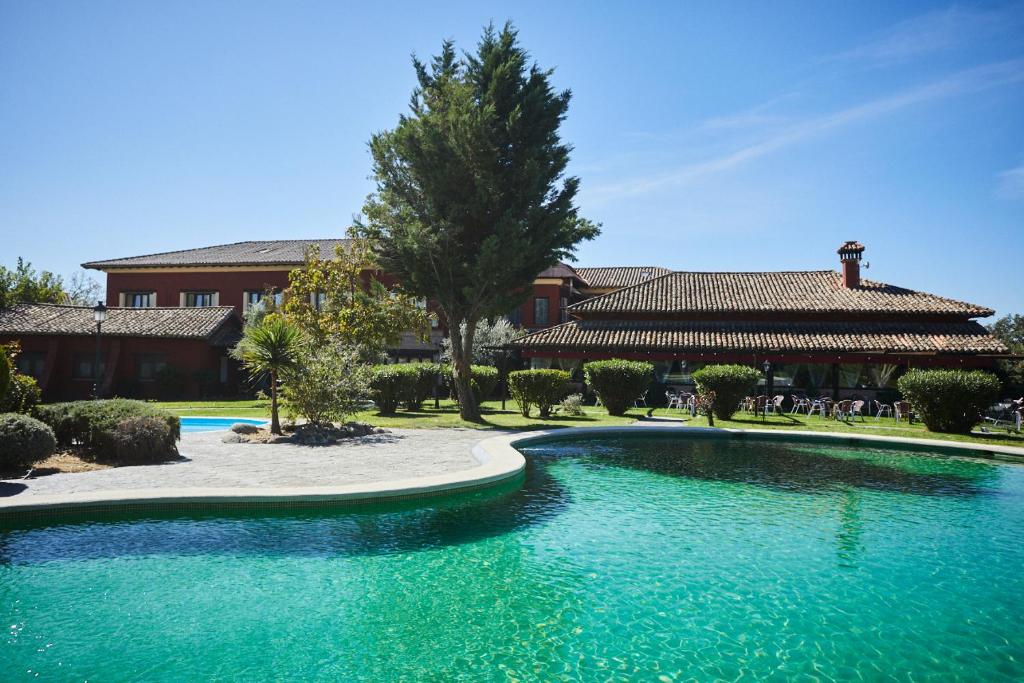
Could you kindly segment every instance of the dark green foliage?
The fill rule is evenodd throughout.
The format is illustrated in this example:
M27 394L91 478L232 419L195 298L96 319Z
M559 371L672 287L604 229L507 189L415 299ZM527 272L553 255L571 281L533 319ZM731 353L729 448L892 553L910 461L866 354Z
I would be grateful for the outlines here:
M551 369L536 369L515 371L508 374L508 383L510 395L519 405L523 417L529 417L532 406L537 406L541 417L546 418L550 416L552 407L564 397L570 376L568 372Z
M31 376L15 373L11 377L7 392L0 397L0 413L16 413L29 414L41 398L41 391L35 379Z
M11 381L11 377L14 373L11 360L6 346L0 346L0 404L4 400L9 389Z
M29 467L32 463L46 458L53 454L56 447L56 440L52 430L45 423L25 415L17 414L0 414L0 469L8 470L16 468Z
M158 369L154 374L154 379L159 399L168 400L181 399L185 393L187 379L185 374L182 370L175 366L167 364Z
M982 413L998 399L1001 383L993 374L977 370L972 371L935 369L931 370L914 369L909 371L898 380L899 389L929 430L944 433L969 434L974 426L982 421Z
M470 375L472 386L472 392L478 405L492 396L499 383L500 377L496 367L482 365L471 365L470 370ZM449 390L454 398L458 400L457 390L453 378L452 368L449 366L445 368L444 378Z
M568 108L571 93L552 89L550 71L531 65L510 24L500 31L487 27L474 53L459 57L451 41L443 44L441 53L428 64L413 60L418 84L412 95L411 113L400 118L397 128L374 135L370 142L376 188L363 207L366 221L359 230L370 239L381 267L398 278L407 292L436 301L451 330L453 363L459 368L456 384L463 419L479 419L477 407L469 402L471 354L477 321L502 315L524 301L538 272L572 255L579 242L598 235L598 227L579 216L575 203L579 179L565 176L570 148L559 139L559 129Z
M761 375L755 368L741 365L706 365L692 374L699 395L714 395L713 401L710 402L714 416L722 420L729 420L737 410L739 403L750 391L755 386Z
M403 366L409 368L410 380L403 393L402 401L406 409L412 411L417 411L421 409L423 402L432 397L439 378L444 369L442 365L430 363L414 363Z
M370 383L370 388L372 397L377 406L380 413L385 415L394 414L402 400L405 388L414 379L407 370L402 369L406 366L397 365L379 365L374 367Z
M988 330L1001 341L1007 345L1013 354L1024 354L1024 315L1006 315L988 326ZM1008 386L1008 390L1012 390L1015 397L1024 392L1024 360L1000 360L998 366L999 371L1004 378Z
M167 433L172 445L180 436L180 419L174 415L143 402L126 399L112 399L99 401L80 401L36 406L34 412L36 417L51 427L61 447L81 446L89 456L98 459L109 460L116 457L117 449L116 435L119 425L128 418L151 417L163 421L167 426ZM166 454L166 449L160 452Z
M584 370L586 382L597 395L609 414L615 416L622 416L648 388L653 380L653 364L643 361L607 360L585 363Z
M176 439L168 422L162 418L150 416L135 416L121 420L111 434L111 440L113 447L113 460L119 464L146 464L164 462L179 457L176 445Z
M18 257L15 269L10 270L0 264L0 311L19 303L64 303L68 301L68 295L65 291L61 277L48 271L36 272L29 263Z

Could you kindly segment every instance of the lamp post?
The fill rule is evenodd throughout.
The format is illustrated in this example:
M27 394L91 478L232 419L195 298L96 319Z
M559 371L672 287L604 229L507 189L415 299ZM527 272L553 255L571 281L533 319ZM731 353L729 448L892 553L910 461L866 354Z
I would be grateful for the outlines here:
M768 360L765 360L763 364L763 368L765 379L765 399L762 408L762 422L764 425L766 418L768 401L769 399L769 380L772 367L772 363Z
M94 379L93 392L93 398L97 400L100 396L100 375L101 353L101 333L103 321L105 322L107 314L107 308L103 302L99 301L93 309L93 317L96 324L96 346L93 370Z

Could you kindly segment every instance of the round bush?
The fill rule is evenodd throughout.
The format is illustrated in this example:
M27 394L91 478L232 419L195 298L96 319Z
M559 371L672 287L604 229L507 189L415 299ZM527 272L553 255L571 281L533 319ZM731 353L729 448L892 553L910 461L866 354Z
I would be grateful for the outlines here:
M80 401L36 406L34 413L37 418L50 426L62 447L68 447L76 444L83 447L90 456L101 460L113 458L117 448L115 435L120 423L129 417L152 417L163 421L174 441L180 437L180 419L166 411L140 401L124 399L111 399L94 401Z
M402 399L404 388L410 380L408 371L401 368L408 366L394 365L378 365L373 368L373 372L370 382L370 388L372 397L377 406L379 412L386 415L395 413Z
M898 388L930 431L946 433L969 434L974 426L982 421L982 413L998 399L1001 384L995 375L983 371L947 370L936 369L928 370L915 369L908 372L898 380Z
M585 364L584 371L586 382L598 396L610 416L622 416L649 387L653 378L653 365L649 362L621 360L608 360L606 361L596 361Z
M740 365L709 365L699 369L692 374L699 395L714 395L712 410L716 418L729 421L736 411L740 402L756 384L762 374L752 367Z
M409 381L404 391L402 401L406 409L412 411L418 411L422 406L423 402L432 397L438 379L443 369L439 364L427 363L413 363L402 367L409 368Z
M160 418L151 416L133 416L120 421L112 434L113 458L118 464L146 464L163 462L177 458L179 454L176 447L176 439L166 421Z
M498 369L491 366L473 365L470 367L471 373L471 386L478 405L492 396L499 382L499 376ZM450 365L445 368L445 381L452 396L457 400L458 398L453 375L453 369Z
M569 373L561 370L547 369L526 370L514 371L508 374L508 383L510 395L518 403L523 416L528 418L532 406L537 406L541 417L545 418L550 416L552 407L562 399L566 392L566 384L570 377Z
M35 379L30 376L16 373L11 378L7 393L0 400L0 413L8 413L6 412L29 414L38 403L41 397L41 391Z
M29 467L33 463L46 458L53 454L56 447L56 439L50 427L38 420L22 414L1 414L0 419L0 467L7 469L12 468Z

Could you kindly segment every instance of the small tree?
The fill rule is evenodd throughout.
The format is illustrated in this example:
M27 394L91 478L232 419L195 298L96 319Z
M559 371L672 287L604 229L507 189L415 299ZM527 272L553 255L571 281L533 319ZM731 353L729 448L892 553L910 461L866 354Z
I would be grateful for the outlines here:
M13 270L0 265L0 311L19 303L65 303L68 299L61 277L48 271L36 272L29 263L19 257Z
M496 366L498 349L508 344L523 335L523 331L510 323L507 319L498 317L492 322L487 319L480 319L473 340L471 355L472 363L476 365L487 365ZM440 358L443 363L450 363L452 359L452 345L450 337L446 337L442 342ZM466 322L461 323L460 333L464 338L466 334Z
M897 381L899 390L912 405L930 431L949 433L969 434L975 425L982 421L983 412L997 400L1001 383L993 374L977 370L972 371L958 370L932 370L912 369Z
M564 176L571 149L559 139L559 128L567 113L570 92L556 92L551 84L551 72L530 64L513 27L507 24L500 32L488 26L474 53L459 58L451 41L444 42L441 53L428 64L413 59L418 85L411 98L411 114L400 117L397 128L374 135L370 142L376 188L364 206L366 223L360 229L370 238L381 267L398 278L410 293L436 301L450 329L453 376L462 419L476 421L481 417L471 386L472 349L479 320L505 314L526 299L536 274L562 259L572 258L576 245L599 234L597 226L579 217L575 202L579 180Z
M713 406L714 416L722 420L730 420L738 408L739 403L756 384L761 375L757 370L748 366L723 364L721 365L708 365L699 369L692 374L699 395L710 394L713 398Z
M1006 315L988 326L988 330L1008 347L1013 354L1024 354L1024 315ZM1024 386L1024 360L1001 360L998 367L1005 376L1006 380L1014 389L1019 390Z
M291 271L284 309L286 316L313 339L359 348L366 358L376 357L399 340L402 333L410 332L426 339L429 327L429 320L425 310L397 286L390 291L372 275L375 269L368 242L353 235L347 245L336 247L334 258L324 259L316 248L307 249L304 267Z
M282 374L294 369L297 365L301 356L302 335L299 329L278 315L267 316L257 325L245 326L242 338L232 350L231 355L242 363L245 368L255 375L269 375L271 395L271 431L275 434L281 434L278 407L278 382Z
M282 394L290 415L303 417L311 423L322 425L342 421L360 410L363 401L369 394L369 387L372 369L360 361L360 353L356 348L333 344L324 345L306 342L302 344L297 364L283 371Z
M649 387L653 378L653 366L650 362L622 360L608 360L585 363L584 370L586 382L598 396L610 416L622 416L631 406Z

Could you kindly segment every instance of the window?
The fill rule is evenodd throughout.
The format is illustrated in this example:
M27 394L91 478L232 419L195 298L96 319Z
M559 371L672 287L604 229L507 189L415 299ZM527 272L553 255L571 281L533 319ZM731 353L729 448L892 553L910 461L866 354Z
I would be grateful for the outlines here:
M549 299L546 297L534 297L534 325L547 325L549 321Z
M138 354L136 357L136 376L139 381L153 381L156 377L159 371L166 367L166 357L162 354Z
M521 307L515 307L506 317L508 321L512 326L517 327L521 327L522 323L522 314Z
M22 374L31 376L38 379L42 377L45 367L45 360L46 354L42 352L22 352L17 356L15 364L18 372Z
M208 307L217 305L217 292L186 292L184 296L184 307Z
M559 322L562 323L567 322L568 318L567 308L568 306L568 297L561 297L560 301Z
M123 292L120 296L120 302L121 306L133 308L144 308L155 307L156 303L156 292Z
M95 358L94 354L77 354L73 357L72 374L72 378L82 380L96 380L97 374L94 368ZM101 355L98 376L102 377L105 372L105 359Z
M256 305L260 304L263 298L263 291L245 291L243 294L243 312Z

